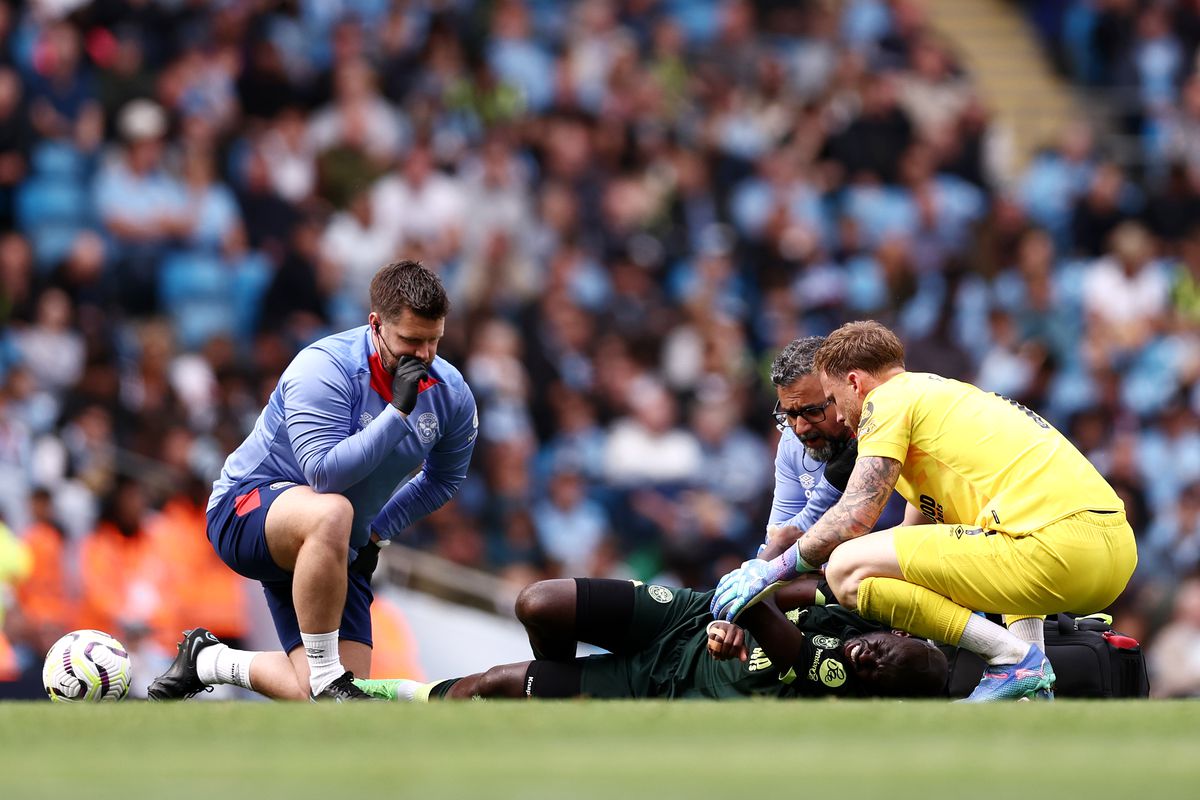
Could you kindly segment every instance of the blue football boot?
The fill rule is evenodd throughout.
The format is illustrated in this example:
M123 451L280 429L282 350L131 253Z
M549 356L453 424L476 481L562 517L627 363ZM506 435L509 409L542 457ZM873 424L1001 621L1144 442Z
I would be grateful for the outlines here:
M985 669L981 681L969 697L965 698L962 702L976 703L1006 700L1052 700L1055 674L1044 652L1035 645L1031 645L1029 650L1021 661L1015 664L990 665Z

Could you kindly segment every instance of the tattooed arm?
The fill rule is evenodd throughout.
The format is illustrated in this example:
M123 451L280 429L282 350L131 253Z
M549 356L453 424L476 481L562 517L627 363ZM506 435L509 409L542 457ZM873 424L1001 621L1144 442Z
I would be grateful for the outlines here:
M844 496L789 548L772 560L753 559L724 576L718 583L710 607L714 618L735 622L743 611L755 605L804 573L816 571L838 544L866 533L873 527L896 484L901 466L899 461L887 457L865 456L859 458L850 477Z
M823 564L838 544L869 532L876 522L895 487L902 466L900 462L890 458L874 456L859 457L850 477L843 497L831 508L799 540L799 555L812 566Z

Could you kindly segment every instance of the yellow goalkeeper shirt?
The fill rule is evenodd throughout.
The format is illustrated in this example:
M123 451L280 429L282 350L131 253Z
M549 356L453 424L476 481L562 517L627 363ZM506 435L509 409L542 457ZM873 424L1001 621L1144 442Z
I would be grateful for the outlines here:
M867 394L858 431L858 457L883 456L902 462L896 490L934 522L966 525L1021 536L1082 510L1121 511L1124 504L1094 466L1060 433L1039 416L1016 402L968 384L928 373L903 372Z

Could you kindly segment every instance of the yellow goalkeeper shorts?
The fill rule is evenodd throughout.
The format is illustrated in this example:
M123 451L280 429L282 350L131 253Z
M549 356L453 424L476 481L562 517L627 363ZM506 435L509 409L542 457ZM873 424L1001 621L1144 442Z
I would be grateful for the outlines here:
M1103 513L1084 510L1021 537L959 525L938 524L893 528L895 551L905 581L926 587L972 610L992 613L1044 615L1062 612L1093 613L1110 605L1125 587L1137 563L1135 538L1123 512Z

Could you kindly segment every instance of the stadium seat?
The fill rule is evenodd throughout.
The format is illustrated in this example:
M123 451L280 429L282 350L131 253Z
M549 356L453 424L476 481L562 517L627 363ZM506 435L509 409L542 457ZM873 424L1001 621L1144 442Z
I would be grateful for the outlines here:
M159 297L164 310L173 318L182 345L189 349L199 347L214 335L225 334L244 338L253 335L262 294L270 281L271 273L269 262L260 254L252 253L234 262L224 262L219 258L196 252L187 251L173 254L164 260L159 285Z
M31 156L31 163L34 175L39 177L73 179L82 177L87 170L87 157L68 143L48 140L39 143L33 150Z
M26 230L32 249L35 263L39 271L43 273L50 271L65 259L80 233L86 229L83 225L70 221L51 221L27 226Z
M73 223L82 224L89 216L89 198L81 186L72 179L42 177L31 180L19 189L16 212L18 222L24 229L47 223Z

